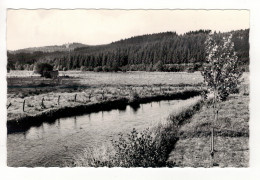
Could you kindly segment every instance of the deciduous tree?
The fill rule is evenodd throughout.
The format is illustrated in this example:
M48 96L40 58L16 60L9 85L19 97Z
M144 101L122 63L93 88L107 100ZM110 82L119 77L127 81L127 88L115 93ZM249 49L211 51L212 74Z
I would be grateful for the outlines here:
M229 94L233 93L239 84L239 80L242 74L238 67L238 59L235 51L234 50L234 44L232 41L232 35L227 35L223 37L220 37L216 34L212 34L208 36L208 37L205 43L206 63L202 72L203 77L206 84L213 97L214 118L215 122L218 120L218 108L217 104L221 101L226 100ZM212 122L212 126L211 151L211 155L214 156L214 127Z

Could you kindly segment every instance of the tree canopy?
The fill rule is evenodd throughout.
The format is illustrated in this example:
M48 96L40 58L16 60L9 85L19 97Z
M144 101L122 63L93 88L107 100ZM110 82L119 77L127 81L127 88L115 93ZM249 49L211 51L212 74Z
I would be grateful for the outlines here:
M234 44L232 41L232 34L221 37L216 34L212 34L214 35L209 35L205 43L206 45L205 49L206 51L206 63L204 67L204 71L202 71L202 74L206 83L209 88L214 94L217 100L225 100L229 94L233 92L237 87L240 78L243 72L238 68L238 58L234 49Z
M69 52L64 50L60 51L50 51L46 52L38 51L33 51L29 53L27 51L8 52L8 67L14 70L16 62L18 63L17 67L25 69L30 67L25 65L35 64L38 62L44 62L52 64L56 68L60 70L64 69L71 70L78 70L82 69L87 70L94 70L95 67L101 66L103 70L114 71L119 69L132 70L140 70L155 69L155 64L161 61L163 66L163 71L170 71L201 70L206 59L205 44L206 39L210 31L208 30L198 30L179 35L175 32L166 32L132 37L127 39L123 39L106 45L88 46L81 46L73 49ZM240 68L248 69L249 59L249 29L246 30L239 30L226 33L217 33L221 38L231 33L235 51L236 50Z
M39 74L43 77L49 78L51 77L50 75L50 71L54 70L53 69L53 66L51 64L45 63L37 63L34 69L34 72Z

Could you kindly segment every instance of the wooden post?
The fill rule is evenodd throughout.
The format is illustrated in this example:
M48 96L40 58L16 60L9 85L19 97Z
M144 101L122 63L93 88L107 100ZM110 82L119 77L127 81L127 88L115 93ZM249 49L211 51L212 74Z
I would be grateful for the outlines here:
M213 159L214 153L214 129L212 126L211 133L211 155Z
M60 94L58 97L58 106L59 104L60 98Z
M217 106L216 102L217 104L216 95L216 91L214 91L214 106L213 104L214 108L214 123L217 123L218 121L218 110ZM212 123L211 136L211 154L210 152L212 159L214 156L214 151L215 153L214 146L215 142L214 141L214 126Z
M214 149L215 142L214 139L214 127L212 127L212 128L211 132L212 130L211 135L212 133L211 142L211 154L212 158L213 158L215 150ZM215 113L215 122L219 121L218 120L218 111L216 108Z
M42 99L41 105L44 109L44 96Z
M77 94L75 94L74 101L75 102L76 102Z
M23 106L23 113L25 110L24 111L25 106L25 101L24 99Z
M7 107L7 109L12 105L11 102L10 102Z
M104 100L104 89L102 92L102 100Z

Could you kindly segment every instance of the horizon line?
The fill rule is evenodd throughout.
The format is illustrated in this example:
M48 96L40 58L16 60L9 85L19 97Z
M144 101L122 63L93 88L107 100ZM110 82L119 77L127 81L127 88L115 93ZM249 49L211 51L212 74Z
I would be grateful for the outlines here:
M113 41L109 43L103 44L86 44L82 42L76 42L74 41L70 43L70 42L59 44L46 45L40 46L28 47L24 47L24 48L9 50L11 49L5 49L8 51L6 52L11 51L16 51L32 48L37 48L53 46L62 46L68 44L72 44L77 43L89 46L99 46L113 44L111 43L117 42L123 40L129 39L133 37L135 37L147 35L151 35L155 34L171 32L175 32L178 36L183 35L189 32L195 32L201 30L208 30L213 31L219 33L226 33L234 31L245 30L250 30L250 28L244 28L246 29L241 28L243 29L236 29L228 31L218 31L210 29L203 29L191 30L183 33L179 33L179 34L175 31L168 31L156 32L152 33L144 34L135 35L130 37L124 38L122 38L118 40Z

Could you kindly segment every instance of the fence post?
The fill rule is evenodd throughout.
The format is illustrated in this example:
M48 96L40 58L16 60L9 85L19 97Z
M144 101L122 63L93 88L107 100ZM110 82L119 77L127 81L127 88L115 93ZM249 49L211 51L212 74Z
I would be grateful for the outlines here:
M75 94L74 101L75 102L76 102L77 94Z
M102 100L104 100L104 89L102 92Z
M42 99L41 106L44 107L44 96Z
M58 106L59 104L60 98L60 94L58 97Z
M7 109L12 105L11 102L10 102L7 107Z
M24 111L25 106L25 99L23 102L23 113L25 110Z

